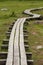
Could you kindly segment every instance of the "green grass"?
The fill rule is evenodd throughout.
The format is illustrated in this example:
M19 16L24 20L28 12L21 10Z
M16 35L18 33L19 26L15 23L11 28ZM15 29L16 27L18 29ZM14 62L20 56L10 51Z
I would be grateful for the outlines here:
M0 2L9 1L41 1L39 0L0 0ZM40 0L42 1L43 1L43 0Z
M37 11L32 11L32 13L34 13L38 14L43 15L43 10L39 10Z
M43 48L38 50L37 47L38 45L42 45L43 47L43 24L35 24L34 22L38 21L39 20L34 21L36 20L33 21L30 21L29 25L27 27L29 33L28 34L28 42L30 46L30 50L31 50L33 54L31 55L33 55L32 58L33 58L35 62L34 61L34 65L43 65L43 64L42 62L41 64L41 59L43 63L43 49ZM39 21L41 22L40 19ZM42 21L43 21L43 20L42 19ZM29 22L29 21L28 20L28 22Z

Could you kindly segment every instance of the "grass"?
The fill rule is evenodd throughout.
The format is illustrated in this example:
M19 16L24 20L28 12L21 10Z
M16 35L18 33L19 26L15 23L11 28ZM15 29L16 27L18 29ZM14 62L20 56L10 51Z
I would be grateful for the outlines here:
M25 1L25 2L24 1L5 1L5 2L0 2L0 47L2 45L2 40L7 37L6 36L5 33L8 29L11 23L17 19L22 17L26 17L30 15L25 15L25 14L22 14L23 11L27 9L30 9L30 8L38 8L38 7L43 7L43 1ZM36 61L36 60L40 60L40 58L43 59L43 54L41 54L42 53L42 50L41 51L39 50L38 51L34 48L35 46L37 46L38 44L42 44L43 45L42 43L43 43L43 25L35 25L33 24L34 21L31 21L30 25L27 27L29 32L29 45L30 45L30 49L33 52L33 58L35 60L35 63L36 65L43 65L43 64L38 64L39 63L39 61ZM37 32L37 35L34 36L34 35L31 34L31 32L32 32L34 31ZM7 11L1 11L2 8L7 8L8 10ZM12 12L14 12L15 16L12 16L12 17L10 16L12 14ZM43 10L41 12L39 11L41 15L43 13ZM35 43L36 41L38 41L38 44ZM38 11L34 13L37 13ZM2 50L0 50L1 52ZM41 41L40 40L41 40ZM33 47L34 46L34 47ZM37 57L36 57L37 56Z
M35 21L30 21L29 26L27 26L28 32L29 32L28 37L28 42L30 46L30 50L31 50L33 54L32 58L34 59L34 65L43 65L43 48L41 49L37 49L37 46L42 45L43 47L43 24L37 24L33 23L39 20L37 20ZM42 21L43 21L43 20L42 19ZM28 22L29 22L29 21L28 20ZM40 20L40 22L41 22L41 21Z
M34 13L38 14L43 15L43 10L39 10L37 11L32 11L32 13Z

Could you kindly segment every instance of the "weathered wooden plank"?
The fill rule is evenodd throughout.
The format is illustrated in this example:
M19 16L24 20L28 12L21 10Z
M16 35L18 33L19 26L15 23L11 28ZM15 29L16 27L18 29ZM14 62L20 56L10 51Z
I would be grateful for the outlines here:
M19 52L20 54L19 49L19 31L20 23L21 23L23 19L21 17L17 26L16 31L14 43L14 65L20 65L20 61Z
M27 60L30 59L32 59L32 52L26 52Z
M2 43L3 44L8 44L9 42L9 40L8 39L4 39Z
M34 65L34 60L27 60L28 65Z
M3 44L2 46L1 44L1 49L8 49L8 44L6 45L7 44Z
M11 32L6 32L6 36L7 35L9 34L10 36Z
M12 29L12 30L9 41L8 53L8 55L6 65L12 65L13 63L13 49L14 37L16 27L19 21L19 18L14 25ZM9 62L9 60L10 60L10 61Z
M28 40L24 40L24 44L27 45L28 44Z
M6 65L6 59L0 59L0 65Z
M24 23L26 19L24 17L23 20L21 24L20 31L20 52L21 56L20 57L21 61L21 65L27 65L26 55L25 51L24 42L23 31L23 23Z
M0 59L3 58L1 59L6 59L7 58L7 54L9 53L6 52L0 52Z

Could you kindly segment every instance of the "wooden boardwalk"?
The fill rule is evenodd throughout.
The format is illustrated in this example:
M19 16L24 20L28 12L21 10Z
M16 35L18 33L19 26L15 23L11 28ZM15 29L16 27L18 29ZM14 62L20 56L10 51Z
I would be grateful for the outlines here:
M24 43L28 43L28 41L26 40L24 40L24 35L27 36L29 36L25 34L27 33L23 34L25 31L26 33L26 29L23 33L23 29L24 21L25 23L28 18L28 20L36 18L40 18L41 15L31 13L31 11L36 10L38 10L43 9L43 8L36 8L38 9L33 9L25 10L24 13L27 14L32 15L32 17L21 18L17 19L17 21L10 26L12 27L8 29L11 29L6 33L11 36L8 37L10 37L8 41L8 39L3 41L3 44L8 44L4 46L4 45L2 46L8 48L8 52L0 52L0 54L3 59L0 59L0 65L33 65L33 60L30 60L26 58L30 56L31 58L32 54L31 52L27 52L25 51L25 47L28 47L28 45L24 45Z
M22 26L21 23L23 24L22 22L25 22L26 18L21 18L17 20L16 23L15 23L13 28L12 31L14 31L11 33L11 37L10 38L12 39L9 41L9 46L10 47L9 50L11 50L11 54L10 51L9 51L10 54L8 54L6 65L9 65L11 63L11 65L13 64L13 65L20 65L21 64L21 65L25 65L23 63L22 60L26 61L26 58L25 57L26 55L25 55L26 53L25 52L24 44L22 44L22 46L21 45L22 42L24 43L23 41L24 41L23 36L21 37L21 35L24 35L22 34L23 28ZM23 54L24 54L24 58L23 58ZM14 34L12 35L12 33ZM22 58L20 59L20 57ZM26 64L27 64L27 61ZM22 53L20 54L20 53ZM9 60L11 60L9 61ZM22 28L21 28L22 27ZM13 33L14 32L14 33ZM20 47L20 48L19 48ZM23 47L23 48L22 47ZM24 51L24 52L23 51ZM21 56L22 56L22 57ZM21 63L20 63L21 62Z

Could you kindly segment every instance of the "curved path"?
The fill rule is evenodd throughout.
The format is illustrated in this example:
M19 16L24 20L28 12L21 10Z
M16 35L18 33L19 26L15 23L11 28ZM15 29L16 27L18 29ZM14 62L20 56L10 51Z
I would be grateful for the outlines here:
M37 8L29 9L25 10L24 13L32 16L32 18L38 18L42 15L37 14L33 14L32 11L35 11L43 9L43 7L39 7L41 8Z
M23 18L19 18L15 23L13 27L11 32L9 41L8 54L7 58L6 65L27 65L26 52L25 51L24 42L23 29L23 25L26 20L27 19L36 18L40 18L41 15L30 13L33 11L43 9L42 7L39 8L26 10L23 12L26 14L32 15L32 17Z

